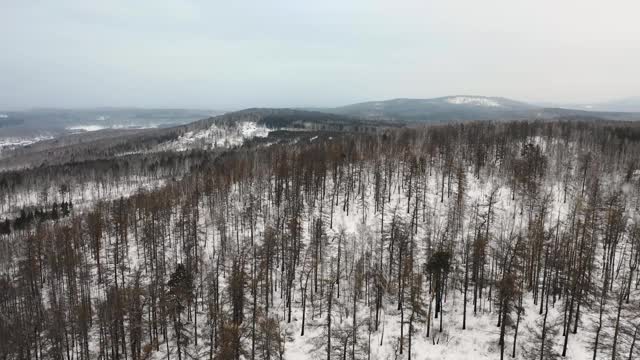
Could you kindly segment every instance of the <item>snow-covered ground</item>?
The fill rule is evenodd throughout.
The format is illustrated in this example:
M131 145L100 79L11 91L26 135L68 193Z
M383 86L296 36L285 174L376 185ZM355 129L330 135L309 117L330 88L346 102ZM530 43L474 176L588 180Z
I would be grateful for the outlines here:
M474 314L471 299L467 298L467 328L462 330L462 307L464 299L459 276L465 265L462 254L463 238L471 235L475 225L473 211L467 210L454 259L450 285L445 296L441 332L439 320L432 317L429 330L425 322L417 322L412 345L412 359L439 360L487 360L499 358L497 315L493 296L487 294L479 300L478 311ZM336 259L338 251L337 238L344 235L344 253L369 257L364 261L374 262L383 224L388 227L390 214L395 213L407 220L408 199L404 174L399 171L390 177L389 199L384 208L387 216L383 223L382 212L374 210L373 177L373 163L365 163L362 177L368 186L347 204L347 199L337 190L335 212L330 215L311 205L305 193L302 241L305 249L310 248L312 220L322 217L332 225L326 229L326 257ZM277 288L269 316L275 317L290 339L285 346L284 360L327 358L323 344L326 321L326 296L310 292L307 302L305 335L301 336L303 295L296 277L293 299L291 322L287 321L285 300ZM524 198L511 192L508 181L484 169L477 177L469 167L463 171L469 184L464 199L467 209L478 206L482 210L490 193L496 188L497 201L488 251L494 253L499 250L499 239L511 232L526 234L529 214L524 208ZM358 358L378 360L405 359L408 351L407 324L401 323L396 301L392 295L385 295L382 306L381 323L377 332L362 324L358 332L363 348L358 348ZM425 175L418 187L424 207L415 236L418 263L423 264L430 250L428 239L445 226L456 193L443 194L448 188L437 167L431 175ZM206 206L207 198L199 200L197 245L204 260L203 268L214 268L213 258L215 249L219 249L220 233L244 246L251 233L249 226L220 226L215 215L221 205ZM221 129L214 126L202 132L188 133L174 144L178 150L185 150L196 144L209 144L214 147L239 145L247 138L266 135L269 131L249 122L233 129ZM353 294L351 284L354 264L347 264L337 279L344 292L335 301L332 319L334 333L348 333L353 320L352 304ZM533 342L541 319L530 291L523 296L523 312L515 351L517 359L531 359L526 350ZM549 210L546 216L546 231L551 231L557 220L569 223L571 196L566 203L563 198L563 184L557 179L547 179L542 185L549 198ZM579 334L570 334L566 359L591 359L589 347L593 342L592 332L595 315L592 309L583 307ZM185 350L195 358L208 358L208 337L213 328L207 318L204 291L201 287L198 297L198 346L192 340ZM265 193L257 193L256 187L242 188L240 184L230 184L228 198L227 221L246 218L247 190L255 191L264 202L269 201ZM176 206L169 214L172 220L166 233L168 247L164 253L169 264L180 263L185 258L180 242L177 224L181 210ZM145 249L138 242L130 241L126 256L127 282L131 283L135 272L144 268ZM284 208L273 208L268 211L260 210L255 230L257 239L261 239L264 228L274 225L276 215L283 212ZM174 339L151 352L149 359L177 358ZM371 303L364 297L357 300L356 315L358 321L371 321ZM564 301L559 301L550 306L548 323L557 326L564 316ZM93 281L91 290L96 302L104 300L106 286ZM511 327L507 329L505 358L511 358L515 330ZM327 203L333 189L344 189L345 183L334 183L331 174L327 177ZM603 188L614 189L622 184L619 177L610 176L603 180ZM90 349L92 357L97 357L99 333L94 325ZM563 338L561 331L548 339L555 350L561 350ZM124 187L111 190L109 194L126 196L136 189ZM540 136L529 140L546 150L551 146ZM399 354L399 338L402 328L404 332L405 353ZM276 288L283 286L280 281L284 274L275 266ZM105 241L104 255L110 254L114 241ZM355 166L345 165L344 173L355 174ZM194 322L186 322L189 333L195 336ZM223 289L228 282L228 272L219 279ZM425 304L434 304L434 297L423 294ZM632 220L638 215L633 208L625 209ZM91 196L109 199L109 195L92 192ZM28 194L29 201L35 201L38 194ZM295 276L303 276L303 262ZM245 331L244 345L249 346L249 337ZM598 358L611 357L603 350ZM248 315L250 305L246 300L245 311ZM492 271L492 265L487 263L486 272ZM639 295L635 291L632 296L635 302ZM142 281L148 281L148 274L144 273ZM551 169L559 164L549 164Z
M432 319L429 337L426 322L417 323L412 345L412 358L430 360L491 360L499 357L497 316L493 298L486 296L479 302L477 315L473 313L470 294L467 300L467 319L466 330L462 329L462 312L463 294L460 289L450 289L444 303L443 331L439 332L439 319ZM301 336L302 320L302 299L300 291L294 294L292 320L288 324L286 301L277 290L270 316L278 318L283 330L292 340L285 345L284 359L291 360L326 358L325 348L318 344L324 341L326 320L326 299L318 295L308 295L305 334ZM348 213L341 206L337 206L333 219L333 227L328 230L327 237L334 240L329 243L327 256L335 257L337 253L337 236L345 233L345 252L363 252L377 246L375 238L379 236L381 216L370 207L364 215L355 202ZM405 347L403 355L399 354L400 314L396 302L390 297L385 296L378 331L370 331L365 324L358 331L366 350L362 348L358 349L359 358L368 358L364 351L370 351L370 360L406 359L408 348L408 325L404 324ZM526 310L522 315L515 359L528 359L524 352L531 344L541 316L537 313L538 305L534 305L531 293L526 293L523 299L523 306ZM344 288L342 296L334 302L333 333L349 332L353 317L350 313L352 295L349 286L351 269L348 264L340 281ZM499 193L497 224L507 222L515 226L522 226L520 210L508 190L503 188ZM438 176L429 177L427 201L435 217L434 224L444 220L447 202L440 204ZM567 359L590 359L588 348L591 338L587 336L571 336L568 346ZM484 200L495 184L476 180L470 172L467 177L470 181L467 202L471 204ZM402 192L393 191L391 202L387 206L387 211L406 209L406 199ZM372 318L371 309L364 300L358 300L357 318L361 321ZM556 324L563 319L563 303L550 308L548 322ZM565 217L568 210L558 193L553 199L553 207ZM207 220L210 216L203 213L201 227L208 237L216 230ZM208 349L206 342L202 341L198 347L192 346L190 353L205 357ZM511 359L513 330L508 329L505 356ZM562 344L562 335L558 334L548 340L560 352ZM154 352L151 358L159 360L167 358L166 348L161 346L159 352ZM207 322L201 321L198 333L205 337L211 330ZM131 263L138 263L136 252L132 247L130 254ZM424 239L426 227L421 227L416 239ZM170 346L171 357L177 356L175 346ZM241 229L240 238L246 238L249 232ZM211 255L212 247L205 249L205 258ZM591 313L583 317L586 323L591 322ZM309 233L305 233L304 242L308 247ZM206 318L206 310L197 315L202 319ZM472 219L466 219L465 228L469 226ZM458 260L455 266L463 266L462 262ZM250 346L247 334L245 345ZM419 248L426 251L418 240ZM374 199L370 197L368 201L371 205ZM235 194L230 197L237 199L239 195ZM554 192L560 188L553 186ZM260 223L259 229L266 223ZM213 241L207 241L210 247ZM237 204L239 211L242 204Z
M463 294L459 285L453 285L447 294L443 310L443 332L439 330L438 319L432 319L428 337L426 323L417 323L412 346L412 358L430 360L487 360L499 358L497 315L493 296L486 296L479 301L477 314L473 313L470 295L467 301L467 329L462 329L462 312ZM294 360L326 357L325 349L321 344L325 337L326 313L323 309L326 299L311 296L307 304L305 335L301 337L302 315L302 296L300 292L294 293L292 320L287 324L285 299L276 290L272 315L278 318L283 330L292 340L286 344L285 359ZM381 214L373 211L374 200L369 192L365 211L360 210L356 198L349 211L337 205L332 228L327 230L330 241L327 256L335 257L337 253L336 239L342 232L346 237L346 252L361 253L374 248L380 232ZM526 232L527 211L522 211L522 198L513 197L505 183L483 176L475 178L469 168L466 177L470 183L465 201L468 207L485 202L492 189L499 187L494 233L497 239L502 232L511 230ZM358 332L367 350L358 349L358 357L382 360L406 358L408 325L404 324L405 347L403 355L399 354L400 314L392 298L385 297L379 330L369 332L364 325ZM514 359L529 359L537 356L530 353L543 316L538 313L539 304L534 304L532 292L525 292L523 299L523 310ZM433 217L428 223L421 225L416 236L419 250L425 250L423 241L429 228L441 226L446 220L446 211L452 198L445 196L445 203L440 202L441 177L436 172L425 185L427 206ZM566 359L590 359L593 353L589 348L593 341L592 328L597 315L584 306L577 335L570 334ZM345 289L342 297L335 299L333 321L333 332L349 332L353 317L350 313L352 295L349 288L350 269L348 264L340 281ZM563 202L562 183L547 182L543 185L551 195L548 224L551 230L556 219L566 219L569 215L571 202ZM404 213L407 203L398 178L394 178L391 200L386 206L388 212L395 210ZM551 304L547 321L549 327L557 328L564 317L564 301L558 301L555 305ZM561 330L554 335L549 332L547 341L556 352L561 353L564 337ZM371 319L371 305L362 300L357 303L357 319ZM505 339L505 358L512 358L514 330L509 325ZM462 228L471 230L474 219L466 217ZM161 351L153 354L154 359L164 359L168 354L161 347ZM549 145L540 137L530 139L544 148ZM214 225L202 222L205 233L211 234ZM459 271L464 264L459 256L452 272ZM206 354L206 344L202 344L199 349L193 349L193 353ZM207 324L201 324L200 335L210 330ZM309 246L309 232L304 232L304 243ZM597 358L607 358L610 354L602 350ZM270 220L264 218L258 227L263 228ZM249 232L241 229L240 238L246 238ZM315 209L315 214L307 214L306 219L321 215ZM492 242L489 248L496 252L498 244ZM239 200L239 193L230 197ZM311 225L304 223L303 228L308 229ZM618 179L611 177L611 185ZM611 328L604 330L611 335ZM238 212L243 206L238 203ZM370 357L363 352L370 351ZM631 296L638 296L637 291Z
M98 201L107 201L116 199L122 197L128 197L133 195L140 191L147 191L159 188L166 183L166 179L160 179L140 177L134 178L122 179L116 183L104 182L95 182L75 184L68 184L71 191L62 193L58 186L51 186L45 189L34 190L0 194L0 219L17 217L21 209L37 206L49 206L54 203L58 203L71 200L76 210L80 212L90 208Z

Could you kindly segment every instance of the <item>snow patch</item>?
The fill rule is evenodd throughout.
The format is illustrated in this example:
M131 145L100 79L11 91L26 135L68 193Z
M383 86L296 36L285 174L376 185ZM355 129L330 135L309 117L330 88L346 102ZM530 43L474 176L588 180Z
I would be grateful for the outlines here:
M500 103L492 99L480 97L458 96L450 97L444 100L449 104L462 105L471 105L489 107L503 107Z
M176 140L160 145L160 150L169 150L184 151L195 148L202 148L206 149L232 147L242 145L245 140L257 137L267 137L269 133L269 129L254 122L243 122L230 126L224 126L212 125L207 129L199 131L186 133Z
M76 126L68 127L67 130L76 131L82 131L89 132L101 130L106 128L104 126L96 125L78 125Z
M243 122L240 127L242 135L245 138L261 137L265 137L269 135L269 130L265 127L260 127L254 122Z

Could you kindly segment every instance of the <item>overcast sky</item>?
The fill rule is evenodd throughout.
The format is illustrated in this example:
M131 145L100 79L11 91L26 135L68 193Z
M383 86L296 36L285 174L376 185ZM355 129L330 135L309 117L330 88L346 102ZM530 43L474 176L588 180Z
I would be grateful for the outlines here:
M501 96L527 101L594 102L640 95L640 0L398 0L390 1L368 0L254 0L197 1L127 0L94 1L80 0L0 0L0 108L124 106L230 109L253 106L334 106L363 101L403 97L424 98L458 94Z

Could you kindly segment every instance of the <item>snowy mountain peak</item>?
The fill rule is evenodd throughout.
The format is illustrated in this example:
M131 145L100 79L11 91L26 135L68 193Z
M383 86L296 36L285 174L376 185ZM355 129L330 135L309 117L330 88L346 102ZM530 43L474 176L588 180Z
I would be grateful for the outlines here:
M449 97L444 100L449 104L462 105L469 105L489 107L500 107L504 106L497 101L493 99L484 97L460 96L456 96L452 97Z

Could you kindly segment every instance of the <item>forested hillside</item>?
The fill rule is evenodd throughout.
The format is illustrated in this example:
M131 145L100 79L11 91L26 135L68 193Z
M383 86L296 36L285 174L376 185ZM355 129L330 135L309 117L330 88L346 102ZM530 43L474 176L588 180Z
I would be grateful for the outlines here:
M551 122L483 122L408 128L374 127L332 136L322 133L289 142L181 152L153 152L153 169L139 153L127 168L116 158L0 173L1 208L8 216L0 225L0 359L320 359L630 359L640 358L638 335L640 324L640 124L597 121L555 121ZM34 205L21 191L35 192L65 173L96 181L100 172L111 174L98 186L79 189L70 184L53 194L45 190ZM280 127L281 118L265 118L264 125ZM80 207L74 193L87 197ZM127 186L117 183L126 178L136 180ZM22 214L12 211L25 202Z

